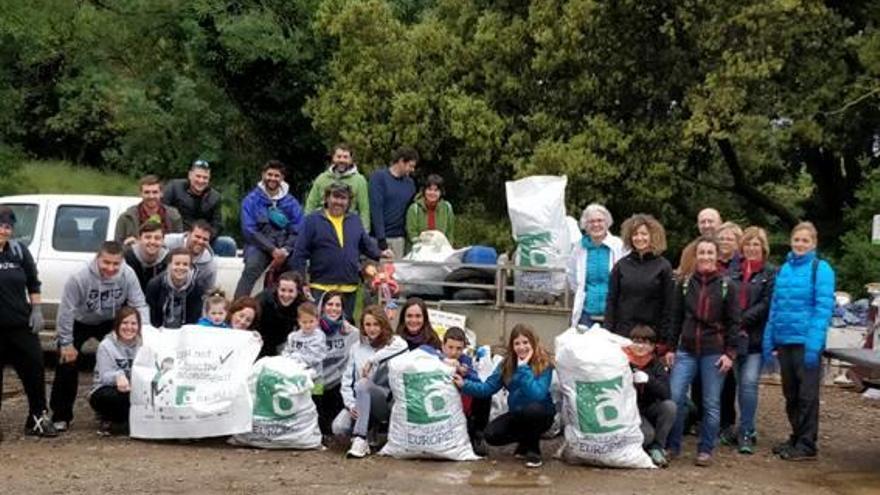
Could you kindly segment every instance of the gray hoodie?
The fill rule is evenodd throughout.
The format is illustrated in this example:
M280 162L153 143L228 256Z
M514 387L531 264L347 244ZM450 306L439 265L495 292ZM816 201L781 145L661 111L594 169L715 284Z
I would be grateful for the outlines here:
M346 322L344 325L344 330L330 335L326 335L327 352L323 362L323 383L326 388L331 388L340 384L344 370L347 366L351 349L360 341L360 334L357 328Z
M193 259L193 263L196 281L199 286L208 290L216 286L217 270L217 262L210 246L206 246L202 253L198 257ZM165 236L165 246L170 250L180 247L186 247L186 243L188 238L188 234L169 234Z
M127 305L137 309L143 322L149 322L149 309L135 272L124 262L116 275L108 279L102 279L98 270L96 257L65 283L60 303L56 323L58 346L65 346L73 343L73 327L75 321L89 325L95 325L113 320L121 307Z
M291 332L288 336L286 344L281 354L285 357L298 358L315 371L315 384L323 383L323 362L327 354L327 342L326 335L319 327L308 334L301 329Z
M133 361L141 343L140 337L130 344L126 344L118 340L115 330L106 335L99 345L96 355L96 361L92 388L90 394L104 386L116 386L117 377L123 373L130 382Z

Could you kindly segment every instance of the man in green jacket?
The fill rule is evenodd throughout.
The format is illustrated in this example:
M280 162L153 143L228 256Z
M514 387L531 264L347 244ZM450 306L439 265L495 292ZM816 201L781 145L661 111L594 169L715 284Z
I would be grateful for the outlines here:
M444 233L450 244L454 244L454 237L455 217L451 204L442 198L443 192L443 178L436 174L430 174L422 191L416 197L407 210L406 221L407 240L410 247L417 242L421 233L428 230L437 230Z
M353 158L353 153L350 146L344 143L340 143L333 147L330 167L319 175L314 181L306 200L305 206L306 214L324 207L324 191L331 183L340 182L347 184L352 189L352 197L350 201L350 211L357 213L368 233L370 229L370 212L367 180L358 170Z

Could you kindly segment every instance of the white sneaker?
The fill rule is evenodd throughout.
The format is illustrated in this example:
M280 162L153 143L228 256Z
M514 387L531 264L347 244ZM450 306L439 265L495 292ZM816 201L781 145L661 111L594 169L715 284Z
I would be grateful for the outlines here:
M351 446L347 453L348 457L362 458L370 454L370 448L368 443L366 439L362 437L353 437Z
M52 423L54 427L57 432L65 432L69 430L70 426L70 422L68 421L56 421Z

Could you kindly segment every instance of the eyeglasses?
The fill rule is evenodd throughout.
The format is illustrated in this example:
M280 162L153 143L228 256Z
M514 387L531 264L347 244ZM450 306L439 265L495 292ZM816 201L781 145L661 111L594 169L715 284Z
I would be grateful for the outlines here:
M207 161L199 159L199 160L194 161L192 164L192 168L199 168L203 169L210 170L210 165Z

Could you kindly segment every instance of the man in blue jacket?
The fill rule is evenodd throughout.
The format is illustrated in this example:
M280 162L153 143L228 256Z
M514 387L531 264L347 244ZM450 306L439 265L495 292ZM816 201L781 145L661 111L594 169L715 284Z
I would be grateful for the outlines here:
M357 215L348 211L352 193L351 188L346 184L339 182L333 182L324 190L324 208L307 214L294 250L292 269L304 273L308 262L309 285L313 297L319 301L324 293L332 290L343 293L343 308L347 319L352 322L357 290L360 280L360 255L377 261L381 257L393 258L391 250L380 251L375 240L368 235Z
M242 202L240 218L245 244L244 254L245 266L235 291L235 298L250 295L254 285L264 270L271 264L274 269L286 264L290 268L294 246L303 221L303 213L299 202L291 195L289 186L285 181L285 165L277 160L271 160L262 167L262 179Z

